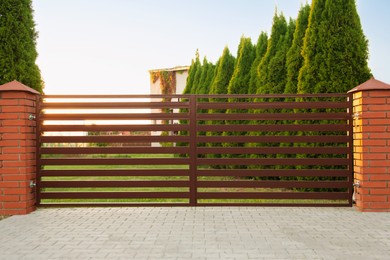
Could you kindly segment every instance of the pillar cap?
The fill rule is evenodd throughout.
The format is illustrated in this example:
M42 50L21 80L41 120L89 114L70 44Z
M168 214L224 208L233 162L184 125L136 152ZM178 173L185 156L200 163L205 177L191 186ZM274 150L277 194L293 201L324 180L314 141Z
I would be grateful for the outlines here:
M15 80L14 81L0 85L0 92L11 91L20 91L27 92L35 94L40 94L39 92L19 82Z
M376 78L374 78L369 79L369 80L354 88L349 91L348 92L348 93L352 93L361 91L376 90L390 90L390 84L387 84L381 81L374 79Z

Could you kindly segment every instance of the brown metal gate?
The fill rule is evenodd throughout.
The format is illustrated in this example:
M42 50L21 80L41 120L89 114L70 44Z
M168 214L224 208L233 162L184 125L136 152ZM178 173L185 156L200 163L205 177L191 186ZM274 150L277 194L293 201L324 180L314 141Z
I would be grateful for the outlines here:
M41 105L38 170L38 205L43 206L79 205L84 206L164 205L168 206L227 205L329 206L351 206L353 193L351 98L343 94L316 95L146 95L46 95Z

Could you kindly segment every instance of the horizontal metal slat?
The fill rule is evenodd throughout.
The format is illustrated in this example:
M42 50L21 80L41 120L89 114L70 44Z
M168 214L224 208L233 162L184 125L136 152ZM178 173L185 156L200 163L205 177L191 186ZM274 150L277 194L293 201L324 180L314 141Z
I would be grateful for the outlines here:
M240 181L198 181L197 187L202 188L350 188L350 183L347 181L311 181L313 182L307 181L264 181L242 180Z
M344 147L200 147L196 149L198 154L221 154L219 153L228 154L287 154L348 154L348 149L350 148Z
M270 158L261 158L257 159L251 158L250 159L244 158L222 158L214 159L202 158L198 158L198 165L286 165L290 166L297 165L306 165L329 166L342 166L349 165L350 161L349 159L339 158L305 158L301 159L295 158L294 159L288 158L276 158L278 159Z
M189 159L185 158L146 158L148 159L142 158L135 158L127 159L129 158L112 159L102 158L94 159L72 158L67 158L65 159L40 159L41 165L185 165L189 164Z
M210 131L208 132L217 131L221 131L219 132L227 131L231 132L236 131L252 131L256 132L256 131L260 132L273 131L277 132L286 131L315 131L324 132L345 131L345 132L350 130L348 124L322 124L308 125L298 124L300 125L294 124L273 124L275 125L261 124L256 125L254 124L242 124L216 125L205 122L207 124L200 124L196 127L198 131Z
M41 199L122 199L141 198L139 199L146 198L154 199L165 198L172 198L170 199L179 198L189 198L189 192L43 192L39 195L41 195Z
M331 170L321 169L306 169L302 170L296 169L282 169L284 170L276 169L260 169L256 170L244 169L225 169L221 170L217 169L211 169L203 170L201 169L197 171L197 176L201 177L202 176L221 176L244 177L274 177L272 176L281 177L344 177L351 178L352 174L351 170L339 170L335 169Z
M298 200L303 199L307 200L314 199L327 200L325 199L334 200L348 199L350 195L346 192L199 192L197 198L200 199L285 199L289 200L296 199Z
M272 136L262 135L260 136L199 136L197 139L198 142L211 143L246 143L244 142L253 143L346 143L350 141L350 138L347 136L340 135L334 136L336 135L322 136Z
M42 114L40 117L41 120L53 120L57 121L62 120L160 120L174 120L185 119L190 120L188 113L121 113L113 114L103 113L95 114Z
M40 171L40 176L45 177L103 177L110 176L108 177L125 176L160 176L164 177L169 176L189 176L189 170L181 169L155 169L151 170L141 169L134 169L122 170L118 169L98 170L100 169L94 170L50 170L44 169Z
M41 136L41 143L122 143L143 142L189 142L189 137L185 136Z
M228 113L216 113L212 114L204 113L199 113L197 119L200 120L345 120L352 119L352 116L348 113L245 113L239 114L241 113L236 113L232 114Z
M41 108L44 109L131 109L148 108L152 109L163 108L189 108L189 102L67 102L63 103L59 102L43 102Z
M198 103L197 108L200 109L341 109L350 107L348 102L335 102L329 101L331 102L212 102Z
M189 125L185 124L159 124L161 125L155 124L149 124L139 125L135 124L119 125L106 125L108 124L102 125L58 125L50 124L52 125L45 124L41 126L41 131L46 132L46 131L65 132L87 132L110 131L182 131L189 130Z
M43 147L39 149L41 154L180 154L189 153L189 147L65 147L67 148L61 147Z
M144 188L147 187L151 188L172 187L189 187L189 181L177 181L173 180L167 181L122 181L124 180L118 181L111 180L109 181L42 181L40 185L41 188L128 188L136 188L140 187Z
M341 93L323 93L319 94L198 94L195 96L199 99L204 98L215 98L213 99L220 98L329 98L346 98L350 95L349 94Z

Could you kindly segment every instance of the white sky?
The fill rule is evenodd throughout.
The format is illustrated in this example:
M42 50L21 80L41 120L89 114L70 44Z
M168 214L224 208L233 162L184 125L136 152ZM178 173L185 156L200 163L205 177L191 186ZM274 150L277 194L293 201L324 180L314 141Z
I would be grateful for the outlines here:
M251 42L255 43L261 31L270 31L276 6L287 17L296 18L300 7L307 0L32 0L39 35L37 48L39 53L38 63L46 85L45 94L149 94L149 70L190 64L197 48L201 57L205 56L214 63L221 56L223 48L227 45L232 53L236 54L239 41L242 35L253 38ZM389 31L390 19L390 0L357 0L358 8L364 32L370 43L370 66L375 77L380 80L390 84L390 35Z

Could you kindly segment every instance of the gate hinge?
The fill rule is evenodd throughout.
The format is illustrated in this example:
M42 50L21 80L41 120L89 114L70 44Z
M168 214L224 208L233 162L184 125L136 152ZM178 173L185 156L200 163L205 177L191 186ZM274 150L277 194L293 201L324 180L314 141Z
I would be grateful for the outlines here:
M32 180L30 180L30 188L32 188L36 187L36 183Z

